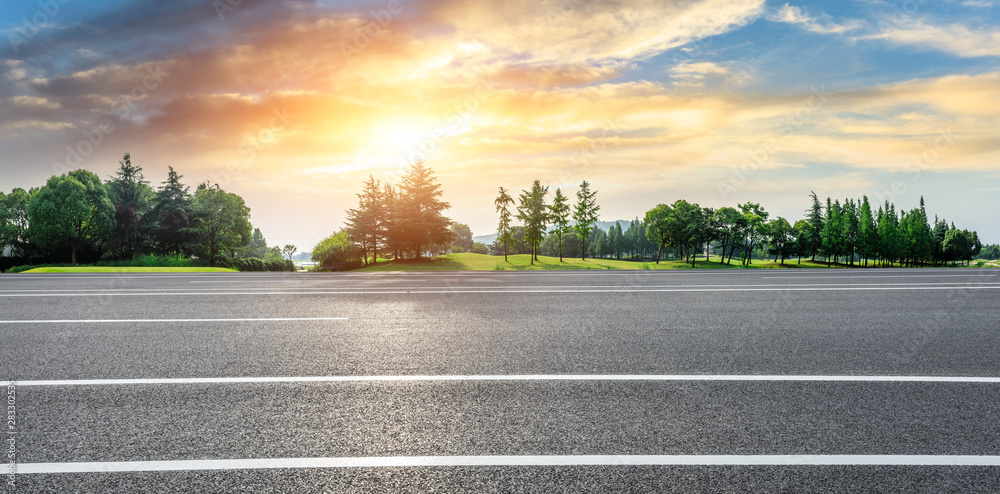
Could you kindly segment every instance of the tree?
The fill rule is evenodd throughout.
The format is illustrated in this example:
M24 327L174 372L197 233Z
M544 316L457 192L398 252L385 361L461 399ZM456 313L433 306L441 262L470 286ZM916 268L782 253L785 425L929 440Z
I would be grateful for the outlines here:
M842 236L841 240L842 252L847 258L848 265L853 265L853 263L859 232L859 222L856 205L852 199L846 199L842 209L841 220Z
M961 261L966 259L969 251L971 251L970 238L967 231L964 232L953 228L946 233L943 249L947 260L950 261Z
M659 263L662 253L662 249L671 245L670 223L673 215L671 207L665 204L661 204L646 212L644 220L646 238L657 248L656 260L656 264Z
M595 228L593 236L590 249L592 257L599 258L603 258L607 255L608 249L607 243L608 241L608 237L605 231L599 228Z
M264 259L270 249L267 244L266 240L259 228L255 228L252 233L250 241L247 247L250 257L255 257L260 259Z
M451 226L450 230L453 234L455 238L451 246L451 250L456 253L471 252L475 243L472 238L472 232L468 225L459 223L456 223Z
M784 265L784 260L795 252L795 231L789 222L782 216L768 222L768 239L771 246L769 252L774 255L776 260L780 255L781 264Z
M514 240L511 230L511 219L512 215L509 207L514 204L513 198L509 195L507 190L503 187L499 187L499 194L497 198L494 202L496 208L496 212L500 214L497 242L502 245L505 262L508 262L508 248L512 245Z
M746 251L745 264L752 264L751 257L754 246L758 244L766 235L766 222L769 214L757 203L738 204L743 214L743 219L747 223L744 231L746 238Z
M872 213L871 207L867 196L863 196L859 216L858 251L860 255L864 258L864 266L867 267L869 259L874 257L877 250L878 238L878 233Z
M723 207L716 210L712 217L712 226L716 228L721 239L721 256L720 263L726 261L726 257L727 245L731 251L740 231L740 221L742 217L741 213L732 207ZM730 252L730 260L732 254Z
M218 185L212 186L206 182L198 186L192 202L192 216L191 227L187 229L190 236L189 247L193 253L202 259L207 259L212 268L228 253L232 254L250 243L252 227L249 220L250 209L246 206L242 197L221 190Z
M571 207L568 203L568 198L562 194L561 189L557 188L553 199L553 203L549 206L549 215L553 228L551 232L556 238L558 247L558 254L561 263L563 261L563 242L564 236L571 232L571 227L569 219L571 211Z
M400 206L400 200L396 189L390 184L386 183L383 188L382 197L384 208L384 215L385 229L384 234L386 249L392 251L393 257L395 259L401 258L401 253L403 246L402 238L400 233L399 216L397 210Z
M299 250L296 246L291 244L287 244L283 247L282 251L288 258L291 262L293 255Z
M112 180L107 185L109 198L115 207L116 226L107 247L107 255L122 259L131 259L138 253L148 250L149 229L146 220L146 216L150 209L155 193L144 178L141 166L131 164L130 153L125 153L119 169Z
M29 199L29 219L32 243L58 250L67 245L71 253L71 263L76 265L78 249L99 247L107 241L115 226L114 207L108 197L106 187L96 175L88 171L79 169L60 176L53 176L46 182L48 183Z
M154 196L154 205L151 213L154 225L152 237L158 251L165 253L173 253L179 257L183 247L189 242L188 231L190 227L190 207L192 199L188 187L179 182L182 177L175 172L173 168L169 167L168 177Z
M810 196L812 200L811 208L807 210L809 223L812 225L811 234L807 244L808 250L812 257L811 261L815 261L816 254L822 247L822 239L821 234L824 227L824 219L822 206L815 192L811 191Z
M372 253L372 262L377 262L378 250L380 245L384 243L386 227L386 210L382 186L370 174L368 180L364 182L363 191L357 195L359 202L358 208L347 210L347 225L345 230L351 240L360 245L364 263L368 265L368 254Z
M822 242L822 252L827 258L828 267L830 265L831 257L834 263L842 250L842 234L844 230L841 220L841 210L839 202L832 202L827 198L826 216L821 234Z
M9 246L14 256L26 256L31 245L29 239L29 224L30 214L29 210L30 194L21 188L14 188L9 195L0 192L0 250Z
M531 247L531 264L537 259L537 246L543 239L548 221L548 208L545 203L544 198L548 191L548 186L542 186L539 180L535 180L530 190L523 190L519 197L518 213L517 217L524 223L524 241Z
M684 200L677 200L671 207L671 214L668 219L667 228L671 244L684 248L688 260L694 265L694 259L693 252L695 245L699 243L704 222L702 210L698 204L691 204Z
M360 249L351 241L346 232L342 231L334 233L317 244L312 251L311 260L319 265L320 269L329 270L345 270L360 267L362 263Z
M594 229L594 225L598 219L598 213L600 208L596 203L596 191L590 191L590 183L584 180L576 194L577 200L573 213L573 218L576 223L574 227L577 237L581 239L581 256L584 261L586 257L586 241L590 236Z
M795 251L798 258L798 263L801 264L801 260L803 256L807 256L814 253L813 243L813 239L815 235L813 225L809 220L797 220L794 226L795 236Z
M443 215L443 211L450 208L449 203L439 200L443 193L433 174L433 169L425 166L423 160L416 160L407 174L403 176L399 189L399 196L393 212L401 242L413 250L417 258L421 257L424 248L451 241L452 235L448 228L452 224L451 220Z

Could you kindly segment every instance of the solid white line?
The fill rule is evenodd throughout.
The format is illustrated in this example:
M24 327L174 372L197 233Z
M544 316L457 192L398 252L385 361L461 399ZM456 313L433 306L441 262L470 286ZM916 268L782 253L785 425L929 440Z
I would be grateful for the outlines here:
M344 290L340 291L316 290L252 292L215 292L183 293L170 292L114 293L0 293L0 297L62 297L147 296L198 296L297 295L408 294L454 294L477 293L502 294L543 293L633 293L747 292L802 291L877 291L944 290L965 290L1000 289L1000 284L952 286L935 286L910 286L906 285L892 286L822 287L797 288L793 285L771 288L687 288L665 289L574 289L570 287L563 289L528 290L522 289L513 290L495 289L440 289L436 290L395 288L390 290Z
M404 382L427 381L702 381L763 382L882 382L953 383L1000 383L1000 377L954 376L906 376L826 375L626 375L556 375L539 374L535 375L412 375L390 376L320 376L248 377L183 378L101 379L83 380L49 380L17 381L17 386L86 386L119 385L186 384L234 384L279 383L344 382Z
M818 466L841 465L886 466L1000 466L1000 456L980 455L523 455L509 456L431 456L373 457L282 458L194 460L108 462L46 463L25 463L16 465L16 473L23 474L140 472L149 471L188 471L254 469L418 467L506 466L741 466L754 465L777 466Z
M326 317L324 318L236 318L226 319L222 318L216 319L108 319L100 320L94 319L72 320L12 320L0 321L0 324L40 324L81 323L151 323L196 322L254 322L261 321L265 322L278 321L319 321L342 320L347 320L350 318L342 317Z

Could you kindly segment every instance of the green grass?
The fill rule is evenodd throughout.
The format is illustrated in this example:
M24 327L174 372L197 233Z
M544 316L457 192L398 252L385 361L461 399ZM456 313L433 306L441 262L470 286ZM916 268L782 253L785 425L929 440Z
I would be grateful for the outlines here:
M381 262L361 268L354 271L482 271L505 270L557 270L566 269L633 270L692 269L692 264L677 260L665 260L660 263L595 259L564 258L563 263L554 257L539 256L539 260L532 264L528 254L509 255L506 263L502 256L492 256L479 254L463 253L445 255L431 258L398 260ZM801 265L796 264L796 259L786 260L783 266L776 262L755 260L749 269L803 268L826 268L825 263L814 263L804 260ZM738 264L738 259L729 265L720 263L719 257L714 257L709 261L705 261L703 257L695 262L695 269L748 269Z
M38 273L208 273L237 272L234 270L223 268L199 267L120 267L98 266L79 266L77 267L44 267L28 270L22 272L27 274Z

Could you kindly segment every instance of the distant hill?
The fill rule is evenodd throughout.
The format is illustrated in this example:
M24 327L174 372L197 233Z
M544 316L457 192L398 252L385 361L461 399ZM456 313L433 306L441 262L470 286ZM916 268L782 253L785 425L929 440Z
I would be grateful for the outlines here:
M630 223L630 220L619 220L615 221L600 221L596 222L596 226L602 230L607 231L616 223L621 223L623 231L627 229ZM487 245L493 244L497 236L496 232L488 235L480 235L471 237L476 242L481 242Z

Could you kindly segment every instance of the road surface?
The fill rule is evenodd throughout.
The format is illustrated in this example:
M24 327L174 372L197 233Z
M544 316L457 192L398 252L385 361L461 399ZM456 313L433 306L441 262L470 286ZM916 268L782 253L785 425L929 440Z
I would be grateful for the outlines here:
M310 492L430 491L451 492L519 492L868 491L987 492L1000 490L1000 271L981 269L864 270L636 271L171 275L0 275L0 371L16 420L4 446L15 454L15 492L203 491Z

